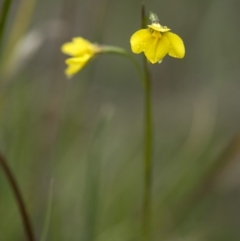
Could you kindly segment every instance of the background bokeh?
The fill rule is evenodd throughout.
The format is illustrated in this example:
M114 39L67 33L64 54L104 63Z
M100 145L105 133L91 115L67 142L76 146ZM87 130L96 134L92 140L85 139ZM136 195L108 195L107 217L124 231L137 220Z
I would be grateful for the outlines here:
M96 58L71 80L64 77L65 57L60 51L60 45L76 36L81 36L93 42L118 46L130 51L129 37L140 27L140 0L125 1L109 0L20 0L12 3L2 41L1 51L0 102L0 147L14 173L22 191L38 240L42 234L49 204L52 203L47 240L56 241L139 241L143 180L143 91L135 70L129 60L119 56L103 55ZM150 0L145 2L147 9L157 13L162 24L167 26L183 38L186 48L186 57L182 60L166 57L161 64L149 65L152 76L154 117L154 148L152 222L152 236L154 241L168 240L173 241L211 241L240 240L240 178L240 94L240 59L239 42L240 2L236 0ZM0 170L0 241L17 241L26 240L14 196L3 174ZM141 62L141 56L135 55L136 59Z

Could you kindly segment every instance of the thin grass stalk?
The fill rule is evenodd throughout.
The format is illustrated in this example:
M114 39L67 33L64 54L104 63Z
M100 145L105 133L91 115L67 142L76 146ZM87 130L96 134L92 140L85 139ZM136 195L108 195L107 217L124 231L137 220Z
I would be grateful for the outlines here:
M18 184L11 170L2 154L0 152L0 165L7 178L8 181L14 194L16 202L17 202L19 210L22 220L26 236L28 241L33 241L37 240L35 239L33 230L26 208L22 195L18 186Z
M101 107L100 115L93 138L93 142L92 142L88 158L87 159L86 181L85 194L85 224L84 229L82 233L82 240L87 241L91 241L96 240L97 222L98 220L100 195L99 191L100 187L101 179L102 152L104 148L105 141L105 137L113 114L114 109L110 106L105 105Z
M13 0L5 0L3 4L3 5L0 18L0 53L2 49L2 47L3 37L5 28L8 15L12 1Z

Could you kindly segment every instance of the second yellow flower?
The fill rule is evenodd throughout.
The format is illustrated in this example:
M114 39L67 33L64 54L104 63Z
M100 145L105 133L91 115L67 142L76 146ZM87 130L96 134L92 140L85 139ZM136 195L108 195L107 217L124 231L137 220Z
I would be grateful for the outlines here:
M162 26L158 23L155 22L150 25L148 25L148 29L143 29L139 30L133 34L130 40L132 51L137 54L143 52L150 63L155 64L153 63L161 62L164 57L168 54L172 57L179 58L183 58L185 54L185 49L184 44L181 38L177 35L171 32L169 28Z

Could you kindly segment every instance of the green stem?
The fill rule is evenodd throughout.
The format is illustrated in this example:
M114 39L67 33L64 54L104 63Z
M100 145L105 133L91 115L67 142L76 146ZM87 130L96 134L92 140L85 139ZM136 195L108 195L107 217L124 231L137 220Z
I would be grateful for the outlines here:
M12 0L5 0L5 3L4 1L1 14L0 25L0 51L2 47L3 38L3 35L5 27L8 14L11 4Z
M142 235L143 241L151 241L151 204L152 174L152 142L153 136L152 119L151 96L151 78L148 67L146 59L144 55L143 59L145 87L145 151L144 174L144 191L143 198L144 198L143 202L142 231ZM146 19L145 14L145 7L146 6L142 5L142 28L144 28Z
M131 61L135 68L141 80L142 84L146 83L145 82L145 78L141 67L134 57L128 52L124 49L118 47L112 46L101 46L102 51L105 53L116 54L126 57Z
M150 78L147 67L143 66L146 74L145 83L145 152L144 173L144 192L143 213L143 221L142 225L143 225L142 229L143 233L143 240L149 241L150 239L150 230L151 208L151 188L152 184L151 180L152 158L152 118L151 97L151 87Z
M27 213L25 205L23 200L22 195L18 186L17 182L6 161L4 157L3 157L0 152L0 166L2 166L2 169L5 174L10 185L15 196L16 201L18 205L20 213L22 218L23 224L27 238L28 241L35 241L35 239L33 231L29 217Z

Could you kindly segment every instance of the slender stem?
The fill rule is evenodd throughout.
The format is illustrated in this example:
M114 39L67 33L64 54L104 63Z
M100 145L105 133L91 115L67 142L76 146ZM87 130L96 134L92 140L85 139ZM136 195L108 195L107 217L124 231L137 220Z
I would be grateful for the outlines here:
M23 200L22 195L19 188L16 180L5 159L0 152L0 164L2 167L3 171L5 174L11 187L13 192L15 196L16 201L18 205L19 210L22 218L23 224L28 241L35 241L35 237L34 236L33 231L29 217L27 213L25 205Z
M144 240L149 241L150 239L150 231L151 209L151 192L152 182L151 178L152 170L152 134L153 136L152 129L152 118L151 97L151 86L150 79L147 71L146 70L145 96L145 152L144 173L144 192L143 213L143 234ZM147 70L147 67L143 69Z
M1 10L0 29L0 51L2 47L3 35L6 23L6 21L8 14L11 4L12 0L5 0L3 4L2 11Z
M134 57L128 52L124 49L118 47L112 46L101 46L101 47L104 52L104 53L117 54L121 55L128 58L133 64L141 80L143 85L145 85L145 77L141 67Z
M16 201L17 202L21 217L22 217L23 224L27 238L30 241L35 241L35 237L34 236L33 231L29 217L27 213L25 205L19 188L16 180L3 155L0 152L0 165L2 169L5 174L14 194ZM0 54L2 49L3 36L6 24L7 19L12 1L13 0L5 0L3 4L3 5L0 18Z
M142 235L143 241L151 241L151 204L152 174L152 140L153 136L152 119L151 96L151 78L148 67L146 59L144 55L143 61L145 86L145 150L144 173L144 191L143 198L144 198L143 202L142 225ZM142 3L142 28L145 28L145 20L146 22L145 13L145 7Z

